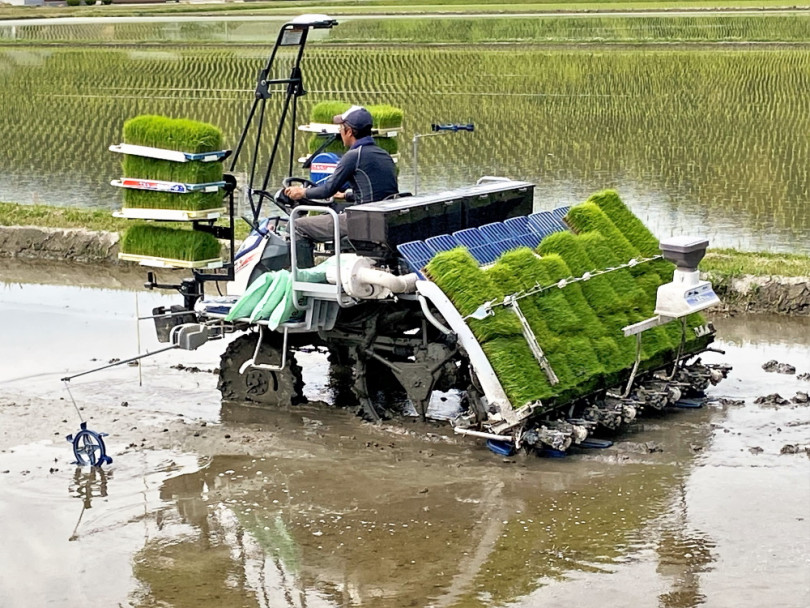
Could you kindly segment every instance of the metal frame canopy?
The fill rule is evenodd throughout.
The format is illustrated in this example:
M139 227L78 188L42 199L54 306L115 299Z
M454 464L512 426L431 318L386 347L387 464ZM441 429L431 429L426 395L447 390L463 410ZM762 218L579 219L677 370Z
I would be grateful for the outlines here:
M292 175L296 130L297 99L306 94L300 66L310 29L330 29L338 24L337 20L321 14L306 14L297 17L286 23L281 28L270 56L264 68L259 72L252 106L232 158L230 171L234 171L248 132L255 123L256 135L252 151L247 192L252 214L252 225L256 226L261 213L262 201L266 192L288 114L291 116L291 133L288 175ZM260 188L254 188L259 151L265 120L266 101L273 92L273 86L286 85L284 99L270 155ZM289 75L285 78L272 78L272 71L277 54L281 47L298 47ZM259 194L258 200L254 202L253 191Z

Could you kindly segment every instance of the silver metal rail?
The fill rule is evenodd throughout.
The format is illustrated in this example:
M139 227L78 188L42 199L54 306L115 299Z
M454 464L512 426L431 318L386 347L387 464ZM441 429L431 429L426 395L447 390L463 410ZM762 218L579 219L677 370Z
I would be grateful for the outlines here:
M299 304L299 297L304 296L335 301L342 307L353 305L353 301L343 290L341 276L340 249L340 241L341 237L338 213L328 207L309 205L300 205L293 209L289 218L289 225L291 265L290 271L293 283L292 295L295 308L300 311L305 311L313 306L310 300L303 306ZM332 218L335 255L335 284L312 283L298 280L298 274L296 242L299 237L296 233L295 226L296 218L309 211L320 213L328 213Z

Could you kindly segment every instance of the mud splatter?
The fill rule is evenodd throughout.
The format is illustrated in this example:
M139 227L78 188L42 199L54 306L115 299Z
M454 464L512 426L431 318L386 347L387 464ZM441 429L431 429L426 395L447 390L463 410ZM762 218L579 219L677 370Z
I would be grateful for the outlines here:
M762 368L767 372L772 372L791 375L796 373L796 367L788 363L781 363L775 360L771 360L762 365Z

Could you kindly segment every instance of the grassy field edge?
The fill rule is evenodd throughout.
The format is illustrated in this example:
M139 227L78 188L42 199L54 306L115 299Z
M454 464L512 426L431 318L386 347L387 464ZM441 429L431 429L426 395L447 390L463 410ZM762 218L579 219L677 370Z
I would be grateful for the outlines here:
M628 11L581 10L570 12L543 11L513 12L497 9L478 13L467 4L462 12L457 10L432 13L418 13L337 15L341 25L322 39L317 37L313 43L321 45L391 45L434 44L438 45L493 44L561 46L587 44L592 45L719 44L772 44L805 46L810 40L810 6L771 9L761 6L736 11L708 9ZM149 15L110 15L109 28L98 29L99 19L84 14L63 19L47 17L36 21L7 21L19 27L5 27L0 8L0 47L52 45L74 46L146 44L158 46L172 46L177 44L230 45L267 42L262 36L233 32L233 39L219 20L255 18L285 19L289 17L258 12L245 15L234 8L230 13L177 15L179 29L166 40L143 29L138 17L149 18ZM154 13L151 18L171 22L173 16ZM456 6L449 4L430 7L436 9Z
M572 2L560 2L553 0L513 0L509 3L498 0L479 0L473 3L460 0L415 0L406 4L390 0L328 0L315 6L311 1L288 1L283 2L215 3L194 4L185 2L149 5L144 4L80 6L76 7L56 6L39 7L0 5L0 19L33 19L71 17L120 17L170 15L219 16L225 14L283 16L325 11L332 16L377 15L473 14L536 13L553 13L566 14L589 13L675 11L710 11L723 12L743 10L793 10L810 8L809 2L791 3L781 0L738 0L731 2L720 0L681 0L659 1L619 0L583 0Z

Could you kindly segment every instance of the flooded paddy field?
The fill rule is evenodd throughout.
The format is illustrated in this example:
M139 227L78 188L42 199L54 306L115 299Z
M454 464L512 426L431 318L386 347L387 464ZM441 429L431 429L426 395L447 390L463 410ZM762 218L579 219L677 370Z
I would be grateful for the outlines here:
M194 352L168 352L145 360L142 368L122 366L75 379L69 389L90 429L104 432L113 464L100 469L76 468L66 435L78 431L80 421L60 378L137 353L135 311L177 300L175 295L142 291L143 274L4 261L0 286L3 337L0 348L0 532L6 548L0 555L0 606L346 607L603 605L608 606L767 606L793 608L810 605L810 444L810 404L790 402L810 386L810 319L745 315L714 319L725 355L709 354L705 359L735 366L727 380L711 390L712 403L703 408L644 418L615 437L613 448L577 451L564 459L495 456L480 442L450 435L448 426L404 420L375 427L332 405L325 357L316 352L302 357L309 404L273 411L244 408L221 410L214 371L225 344L213 342ZM151 326L141 326L140 349L157 349ZM771 360L795 366L794 373L766 372L762 365ZM756 403L756 399L776 392L788 403Z
M424 191L439 191L469 184L486 174L534 182L536 211L580 202L601 189L614 188L637 215L660 237L701 231L714 247L806 253L810 239L810 215L807 211L810 147L806 92L810 89L809 14L782 18L774 31L796 31L789 43L774 45L569 45L495 44L435 45L379 43L393 36L371 28L368 43L349 47L320 40L306 51L305 68L308 95L300 99L300 122L306 122L315 103L336 100L366 104L390 104L404 110L403 132L398 140L401 191ZM204 120L222 129L226 147L235 147L252 102L256 76L269 52L267 35L278 23L240 23L263 35L224 43L218 34L228 23L177 23L171 18L159 28L154 23L20 26L21 31L36 28L30 44L0 44L0 139L7 143L0 171L0 201L111 209L120 208L121 195L109 182L121 177L121 159L107 148L121 140L123 122L142 113ZM512 30L501 40L535 40L558 31L535 20L510 19ZM476 132L424 139L413 155L412 136L429 133L432 123L474 122ZM434 39L451 41L470 29L440 19L414 23L413 31L440 29ZM280 155L270 177L274 188L286 177L288 132L284 129ZM75 26L109 44L105 36L120 26L121 44L106 46L88 42ZM358 20L335 28L327 37L343 37L341 27L358 34L376 22ZM274 125L281 111L281 95L268 100L268 121ZM306 153L307 140L298 137L294 160ZM244 160L233 169L237 176L248 170ZM263 142L262 158L270 157L269 142ZM290 58L281 53L284 78ZM695 32L717 32L706 24ZM186 27L191 37L176 38Z

